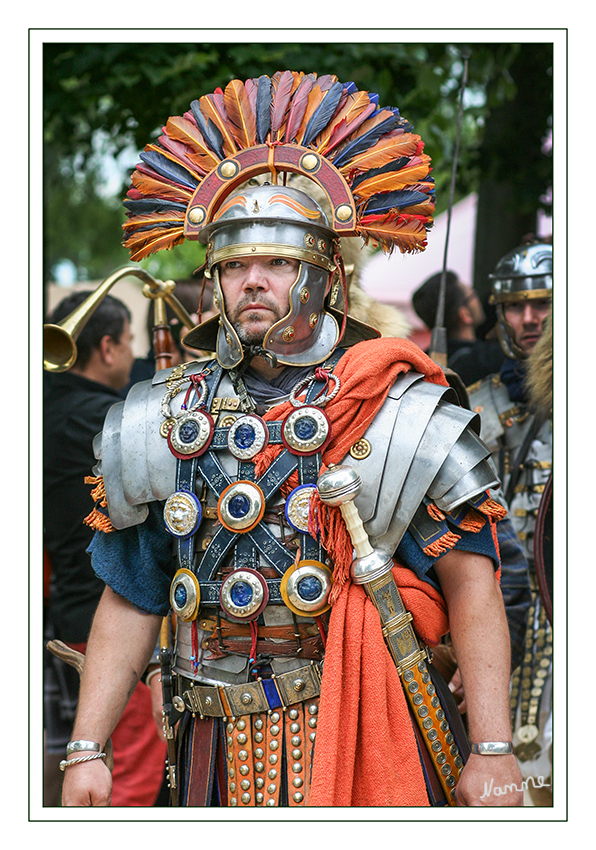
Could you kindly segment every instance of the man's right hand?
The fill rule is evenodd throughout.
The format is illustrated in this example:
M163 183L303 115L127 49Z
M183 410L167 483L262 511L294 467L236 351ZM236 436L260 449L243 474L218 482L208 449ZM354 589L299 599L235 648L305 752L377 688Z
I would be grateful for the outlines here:
M101 759L95 759L88 762L78 764L65 768L62 796L62 806L110 806L112 787L112 776L110 771Z

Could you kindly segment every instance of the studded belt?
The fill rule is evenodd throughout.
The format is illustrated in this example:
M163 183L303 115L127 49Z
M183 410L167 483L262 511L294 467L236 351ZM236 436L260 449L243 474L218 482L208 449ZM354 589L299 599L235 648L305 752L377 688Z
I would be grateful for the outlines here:
M183 676L177 676L179 694L182 698L186 707L192 714L201 717L217 717L230 718L257 713L268 712L280 708L284 710L289 706L314 698L320 695L323 662L312 663L282 674L274 675L269 679L259 679L239 685L219 686L203 685Z

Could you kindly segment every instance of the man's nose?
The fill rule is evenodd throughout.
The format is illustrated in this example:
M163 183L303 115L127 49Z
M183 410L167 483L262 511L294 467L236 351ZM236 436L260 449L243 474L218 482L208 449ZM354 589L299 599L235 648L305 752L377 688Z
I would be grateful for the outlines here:
M268 287L267 275L261 263L257 262L251 262L248 266L244 281L245 288L252 289L264 289Z
M530 302L526 302L524 306L523 319L524 324L534 324L539 322L539 317L538 312L535 306Z

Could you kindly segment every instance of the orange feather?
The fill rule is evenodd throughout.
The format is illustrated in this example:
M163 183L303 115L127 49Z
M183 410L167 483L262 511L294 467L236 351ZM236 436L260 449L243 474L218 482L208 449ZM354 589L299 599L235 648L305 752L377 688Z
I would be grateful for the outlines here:
M182 116L175 116L169 118L166 125L166 132L174 141L179 141L192 149L193 155L197 156L198 160L197 164L209 171L216 167L219 161L217 157L206 144L200 132L194 123ZM193 161L189 150L188 157Z
M170 210L162 212L143 214L132 217L121 226L125 231L130 230L148 225L154 225L158 226L163 223L176 222L184 223L185 216L184 212L176 210Z
M395 213L389 213L379 216L371 215L362 218L357 229L367 245L371 243L374 247L381 247L385 253L391 254L396 246L402 253L411 253L424 250L426 243L426 229L423 223L416 219L408 220Z
M301 144L304 136L304 132L312 115L319 105L326 93L326 91L322 91L318 82L316 82L308 95L308 101L305 113L296 137L297 143Z
M131 251L131 260L137 261L158 251L164 249L170 249L179 244L184 240L183 227L175 228L159 229L130 235L122 244Z
M135 170L132 175L131 179L133 186L139 190L144 195L154 196L187 203L190 201L193 193L183 187L178 186L174 186L156 176L150 176L139 171Z
M423 179L428 175L430 159L426 154L417 159L421 160L399 170L382 173L360 183L354 191L354 195L359 202L379 193L399 190L416 182Z
M256 130L255 119L244 84L239 80L232 80L226 87L224 94L224 102L230 126L236 142L241 150L255 145Z
M380 139L377 143L368 150L355 156L350 162L338 169L344 175L365 171L385 165L402 156L412 156L421 152L420 147L422 143L419 135L398 133L393 131Z

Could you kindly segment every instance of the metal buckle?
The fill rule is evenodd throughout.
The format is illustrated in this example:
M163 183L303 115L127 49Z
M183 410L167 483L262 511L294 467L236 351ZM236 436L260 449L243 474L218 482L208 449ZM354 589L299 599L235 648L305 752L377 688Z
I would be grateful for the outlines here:
M321 673L318 665L311 664L274 678L284 706L291 705L305 700L314 698L320 694L321 680Z
M263 687L261 681L257 681L239 685L230 686L225 688L225 694L233 716L240 716L244 714L250 714L263 712L267 712L270 707Z
M219 717L226 716L227 714L220 696L219 689L213 686L207 686L195 685L184 692L183 697L191 712L202 716Z

